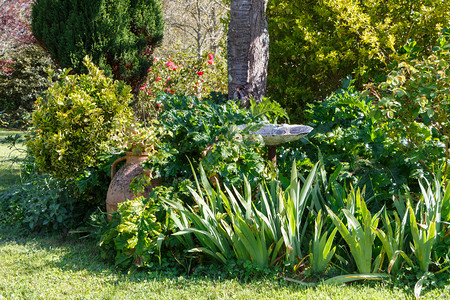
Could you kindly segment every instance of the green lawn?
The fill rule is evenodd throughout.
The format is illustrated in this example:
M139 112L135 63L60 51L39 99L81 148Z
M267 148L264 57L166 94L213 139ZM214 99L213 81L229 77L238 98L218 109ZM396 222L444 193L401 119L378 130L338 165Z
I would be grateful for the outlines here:
M205 277L186 278L182 276L164 275L149 271L141 271L128 274L118 272L102 260L94 242L80 239L74 236L63 238L56 236L23 235L10 229L0 227L0 299L131 299L362 299L412 299L412 294L398 289L392 289L383 283L370 284L358 284L343 286L320 286L316 288L305 288L282 280L266 279L245 283L229 279L212 279ZM434 299L440 297L440 291L433 290L423 298ZM448 291L443 299L450 296Z
M80 238L74 234L67 237L24 232L0 225L0 299L205 299L365 299L414 299L412 291L392 287L392 284L380 282L351 284L343 286L319 286L315 288L306 288L281 279L267 278L245 283L232 279L220 279L203 276L188 277L174 275L170 272L136 271L128 274L115 270L113 266L107 263L100 257L100 253L94 241ZM13 152L0 142L0 193L11 185L20 181L19 165L16 161L23 153L17 151ZM450 285L445 289L424 290L422 299L450 299ZM0 139L17 132L0 129Z

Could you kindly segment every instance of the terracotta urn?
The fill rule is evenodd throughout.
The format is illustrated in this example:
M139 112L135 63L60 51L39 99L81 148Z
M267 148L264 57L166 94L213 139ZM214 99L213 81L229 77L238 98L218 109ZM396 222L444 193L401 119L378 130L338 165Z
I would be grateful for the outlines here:
M144 170L141 163L149 158L147 153L136 154L132 152L127 152L125 156L118 159L111 165L111 177L112 179L107 193L106 202L106 207L107 213L111 213L117 210L118 204L127 200L128 199L133 199L139 196L148 196L148 194L154 186L152 181L152 186L147 189L144 195L140 194L136 195L131 191L129 187L134 178L141 175L145 172L147 175L151 175ZM117 164L125 160L125 165L123 166L116 172ZM111 220L111 215L108 215L108 219Z

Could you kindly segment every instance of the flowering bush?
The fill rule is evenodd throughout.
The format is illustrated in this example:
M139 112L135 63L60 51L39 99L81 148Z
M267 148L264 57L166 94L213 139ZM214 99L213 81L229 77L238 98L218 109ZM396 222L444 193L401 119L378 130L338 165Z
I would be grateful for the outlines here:
M214 57L214 55L210 53L201 60L189 56L185 52L176 57L159 58L155 58L153 66L148 71L148 75L146 83L140 87L140 100L143 110L145 110L151 115L162 106L156 102L156 94L161 93L195 96L201 99L213 92L225 92L227 89L227 79L226 60L219 56Z

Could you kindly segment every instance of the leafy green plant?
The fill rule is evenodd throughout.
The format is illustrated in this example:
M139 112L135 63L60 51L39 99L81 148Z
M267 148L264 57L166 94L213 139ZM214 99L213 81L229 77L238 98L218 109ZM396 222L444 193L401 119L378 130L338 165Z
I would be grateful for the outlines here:
M258 266L265 266L271 262L271 255L274 249L279 250L280 246L274 248L275 245L266 240L266 231L264 223L256 221L257 215L253 208L250 184L245 180L244 193L242 197L235 188L233 192L225 186L227 196L217 184L216 192L211 186L202 167L200 165L201 182L206 194L204 196L197 179L197 192L189 187L198 209L193 208L172 201L168 203L178 212L171 215L179 230L175 235L195 234L201 246L189 250L203 252L225 264L234 258L241 260L250 260ZM275 252L272 259L277 257ZM191 241L185 244L192 244Z
M380 268L381 262L381 254L372 265L372 251L374 247L374 242L376 235L376 230L380 218L381 210L373 216L367 208L360 189L355 190L353 187L349 195L349 196L355 203L356 211L353 213L347 209L342 209L347 221L347 225L343 223L337 215L333 213L333 211L327 207L327 211L333 222L348 245L352 255L356 263L358 270L361 274L367 274L376 272ZM354 215L358 213L360 220Z
M288 249L286 254L288 262L293 263L299 261L303 258L303 251L302 251L305 233L307 227L304 222L304 212L313 189L314 180L316 180L317 174L318 162L313 168L306 179L302 184L299 179L296 167L294 162L291 172L291 178L290 185L282 196L282 201L280 201L280 211L282 211L281 222L281 231L285 244Z
M161 262L161 250L164 240L164 233L168 225L165 218L165 211L158 202L158 192L156 191L147 198L141 196L132 200L128 200L119 204L117 211L113 213L111 223L101 236L99 244L102 250L102 258L114 258L115 265L122 268L128 268L132 266L142 267L143 266L151 267L158 257Z
M66 232L73 227L81 224L85 216L86 212L90 210L79 198L75 197L78 193L76 186L72 183L62 180L58 180L49 176L35 176L22 184L13 186L0 195L0 223L17 226L36 231L61 231Z
M388 273L396 274L399 268L400 260L397 259L401 255L412 267L413 263L404 251L405 233L407 222L407 214L404 215L401 221L396 211L393 211L394 221L395 226L394 231L391 224L392 221L388 215L387 210L384 210L384 215L382 215L382 219L384 230L376 228L376 233L378 237L382 243L383 249L387 256L389 261Z
M332 248L335 235L337 231L337 228L334 228L329 237L326 230L322 235L322 230L324 219L322 216L322 212L320 209L315 220L314 232L314 236L310 243L310 248L309 259L311 267L311 271L313 274L318 273L322 273L326 268L333 257L336 249L336 245Z
M190 234L194 234L201 246L190 250L204 252L225 264L231 259L249 260L258 265L263 266L280 262L282 256L292 266L303 258L302 254L303 240L306 228L303 222L303 213L308 202L316 174L317 164L302 185L297 175L297 171L294 164L291 177L291 184L285 191L281 191L279 183L272 181L269 188L260 185L260 194L261 200L258 206L252 201L251 185L244 179L244 192L243 196L234 187L232 191L225 185L226 195L221 189L219 184L213 189L202 166L200 170L202 185L205 195L197 181L197 192L191 189L196 206L192 207L172 201L168 202L175 210L172 214L175 223L179 230L175 235L185 237L184 245L191 245L195 244Z
M378 86L378 90L372 89L373 93L377 98L378 102L371 114L378 120L384 122L389 138L409 159L413 163L420 165L430 173L436 173L441 170L443 176L448 177L449 170L447 166L450 155L449 145L449 99L448 92L450 85L450 78L447 71L449 67L450 58L449 45L446 38L442 37L439 41L439 45L433 48L433 54L423 59L410 57L400 60L396 69L389 73L385 81ZM424 176L419 173L417 177Z
M162 94L158 99L165 109L159 114L158 119L162 127L161 145L158 152L147 162L147 167L155 172L167 182L174 182L181 178L187 178L192 179L192 174L189 168L188 158L192 160L195 165L201 160L209 178L218 177L221 183L238 185L243 182L244 173L254 188L257 184L257 179L265 175L265 162L261 145L257 140L246 137L237 129L237 125L256 123L254 119L247 110L240 109L238 104L232 101L217 103L209 99L200 100L190 96Z
M122 122L133 118L132 110L128 105L131 99L130 87L121 82L105 77L101 71L86 57L85 64L89 70L89 74L79 75L67 75L68 71L60 75L60 80L47 90L43 96L38 98L33 116L33 125L26 143L36 159L36 163L43 172L47 172L61 178L73 179L78 177L82 171L102 161L102 155L109 152L109 147L113 147L115 143L109 136Z
M407 207L409 212L411 233L414 246L411 248L417 260L418 260L420 269L425 272L428 272L429 265L431 262L431 252L437 238L436 233L436 221L435 216L430 216L428 220L425 224L417 223L416 214L409 201Z

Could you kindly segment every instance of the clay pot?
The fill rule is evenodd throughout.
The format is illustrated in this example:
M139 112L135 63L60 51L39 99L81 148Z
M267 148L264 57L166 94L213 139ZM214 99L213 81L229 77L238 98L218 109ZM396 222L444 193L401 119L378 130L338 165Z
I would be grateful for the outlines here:
M153 181L151 187L147 188L144 194L135 195L129 188L130 184L134 178L141 175L145 172L149 175L140 164L148 158L148 153L136 154L132 152L127 152L125 156L118 159L111 165L111 177L112 179L107 193L106 202L106 207L107 213L111 213L117 210L118 204L127 200L136 198L138 196L148 196L149 193L154 186ZM118 163L124 161L126 161L124 166L116 173L116 167ZM108 215L108 219L111 220L111 215Z

